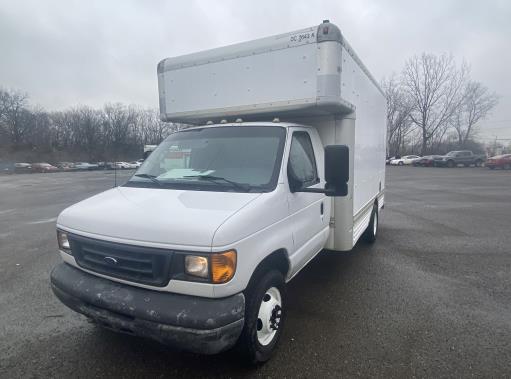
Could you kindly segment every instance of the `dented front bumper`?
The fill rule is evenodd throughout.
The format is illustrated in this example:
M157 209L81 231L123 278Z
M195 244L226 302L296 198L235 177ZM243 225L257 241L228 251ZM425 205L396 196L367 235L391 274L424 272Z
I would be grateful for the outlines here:
M51 284L53 292L65 305L97 322L101 325L116 331L146 337L157 340L176 349L206 354L214 354L228 349L235 344L243 328L245 300L242 293L222 299L213 299L162 292L126 285L95 276L61 262L51 273Z

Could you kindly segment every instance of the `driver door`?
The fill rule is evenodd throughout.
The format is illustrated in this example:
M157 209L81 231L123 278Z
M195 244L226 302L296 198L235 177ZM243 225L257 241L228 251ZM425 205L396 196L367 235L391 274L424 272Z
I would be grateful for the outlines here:
M288 203L290 219L293 233L294 251L290 256L292 262L293 274L301 268L323 247L324 239L321 232L328 226L329 220L326 216L325 202L326 196L320 193L291 192L293 187L300 183L303 188L319 186L320 180L316 162L321 155L314 151L311 136L307 130L294 130L292 136L287 165L287 174L290 191L288 195Z

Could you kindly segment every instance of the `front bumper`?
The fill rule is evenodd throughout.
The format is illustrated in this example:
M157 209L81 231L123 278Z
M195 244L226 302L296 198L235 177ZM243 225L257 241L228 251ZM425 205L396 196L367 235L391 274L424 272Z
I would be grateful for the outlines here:
M54 294L67 306L75 311L83 314L102 325L112 330L153 339L179 350L208 354L214 354L228 349L235 344L243 328L245 301L243 293L220 299L213 299L162 292L126 285L95 276L64 263L61 263L52 270L51 277L51 284Z

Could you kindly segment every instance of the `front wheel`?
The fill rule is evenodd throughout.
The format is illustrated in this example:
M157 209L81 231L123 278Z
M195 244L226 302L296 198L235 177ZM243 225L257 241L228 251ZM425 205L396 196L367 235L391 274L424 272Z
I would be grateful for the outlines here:
M449 168L453 168L455 166L454 161L450 160L447 162L447 167Z
M475 166L478 167L482 167L483 162L481 161L483 160L478 160L475 162Z
M399 166L403 166L404 165L403 161L399 161L398 164Z
M286 300L285 284L283 275L278 270L272 270L256 276L251 282L245 294L246 299L245 318L245 322L243 330L237 343L238 350L249 363L254 364L266 362L271 356L279 341L284 323Z

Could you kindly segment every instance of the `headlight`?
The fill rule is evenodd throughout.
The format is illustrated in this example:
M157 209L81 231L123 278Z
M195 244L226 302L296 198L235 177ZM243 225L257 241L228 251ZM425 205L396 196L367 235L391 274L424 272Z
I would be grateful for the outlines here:
M205 279L215 284L225 283L232 279L236 270L237 257L235 249L223 252L210 254L205 256L193 255L186 255L184 258L184 268L185 274Z
M57 237L59 249L71 254L71 249L67 233L59 230L57 230Z
M185 258L185 273L189 275L195 276L208 279L209 275L209 271L208 258L203 256L186 255Z

